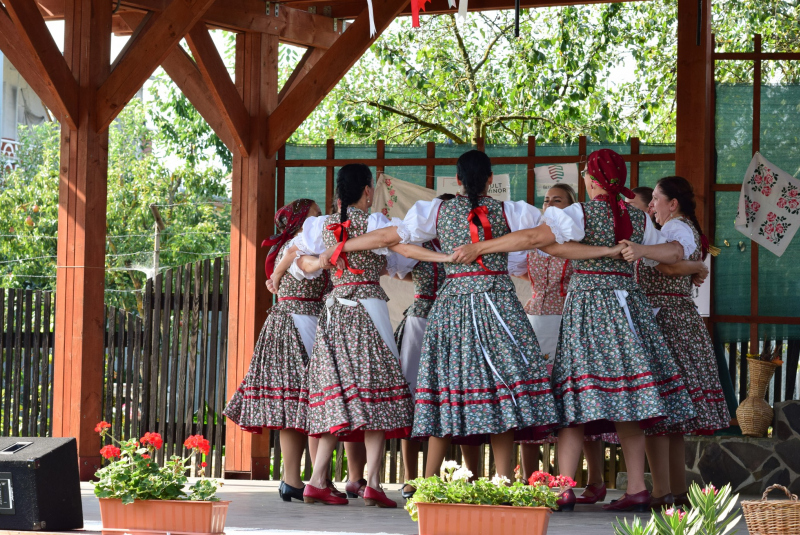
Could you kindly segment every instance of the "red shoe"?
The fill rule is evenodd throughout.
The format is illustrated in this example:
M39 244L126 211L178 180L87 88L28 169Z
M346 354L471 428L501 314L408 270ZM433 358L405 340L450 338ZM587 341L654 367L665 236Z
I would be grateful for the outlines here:
M346 494L338 490L335 486L332 480L328 479L327 482L327 488L330 489L332 495L339 498L346 499Z
M312 503L319 502L330 505L346 505L349 503L347 499L333 496L330 489L326 487L322 489L313 486L307 483L303 492L303 498L305 503Z
M557 511L573 511L576 502L576 498L574 493L572 489L568 489L561 494L557 501L558 508Z
M607 489L604 483L600 486L592 485L587 485L582 494L582 495L576 498L576 504L592 504L604 501L607 493ZM592 494L587 496L587 491Z
M355 498L364 497L365 490L367 486L367 482L365 479L361 479L357 481L348 481L345 488L348 498Z
M608 504L602 506L604 510L613 511L627 511L644 512L648 511L650 507L651 497L649 491L646 490L636 494L630 495L626 493L620 499Z
M673 505L677 507L681 505L684 509L691 507L691 503L689 499L688 492L685 493L674 495Z
M672 507L675 501L675 497L671 493L667 493L667 494L661 497L656 498L651 496L650 508L656 512L660 511L665 507Z
M375 505L380 508L396 508L398 503L388 498L382 490L373 489L372 487L366 486L363 497L366 505L371 506Z

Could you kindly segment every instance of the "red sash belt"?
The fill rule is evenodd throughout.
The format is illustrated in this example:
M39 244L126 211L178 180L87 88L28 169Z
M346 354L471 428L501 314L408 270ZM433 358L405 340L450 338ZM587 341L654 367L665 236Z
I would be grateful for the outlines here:
M356 282L344 283L336 285L333 286L333 288L348 286L371 285L379 286L381 285L377 282L371 281L365 281L361 282Z
M434 300L437 298L434 296L418 294L415 294L414 297L416 299Z
M612 275L617 276L628 277L630 278L634 276L628 273L618 272L607 272L599 271L579 270L575 270L575 273L579 274L596 275L604 275L608 276Z
M347 220L346 222L333 224L326 226L327 230L333 232L334 236L338 243L338 244L330 260L331 264L336 264L337 260L341 257L347 270L353 274L359 275L364 273L364 271L359 269L353 268L349 265L346 253L342 250L348 238L348 233L347 229L351 226L351 220ZM343 270L337 269L335 275L338 279L343 275Z
M509 271L494 271L487 270L483 271L467 272L461 273L453 274L449 274L445 277L449 279L471 276L486 276L507 275Z
M282 297L278 299L279 302L286 301L293 301L314 302L320 302L323 300L320 298L315 298L295 297Z

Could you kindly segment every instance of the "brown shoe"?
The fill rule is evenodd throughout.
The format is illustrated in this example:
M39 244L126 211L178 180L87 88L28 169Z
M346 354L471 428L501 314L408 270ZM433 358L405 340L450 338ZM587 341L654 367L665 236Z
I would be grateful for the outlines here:
M348 481L346 484L346 492L348 498L363 498L367 485L366 479L361 479L357 481Z
M691 507L691 503L689 499L688 492L685 493L674 495L674 506L681 506L685 508Z
M651 497L650 508L654 511L660 511L666 507L672 507L675 502L675 498L670 492L665 495L660 497Z

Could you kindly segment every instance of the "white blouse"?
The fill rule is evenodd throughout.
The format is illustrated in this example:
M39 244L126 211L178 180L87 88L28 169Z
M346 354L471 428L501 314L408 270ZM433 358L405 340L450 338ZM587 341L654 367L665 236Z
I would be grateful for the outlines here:
M437 238L437 221L440 204L444 201L437 199L431 201L418 201L410 208L397 231L401 238L401 243L421 243ZM541 223L542 217L539 209L523 201L504 201L503 206L507 222L512 232L536 227ZM510 274L517 276L524 275L527 271L527 251L520 251L508 254L508 270Z
M684 260L688 259L694 252L697 247L692 229L686 222L676 219L672 219L662 226L661 233L667 242L677 242L683 247L684 253Z

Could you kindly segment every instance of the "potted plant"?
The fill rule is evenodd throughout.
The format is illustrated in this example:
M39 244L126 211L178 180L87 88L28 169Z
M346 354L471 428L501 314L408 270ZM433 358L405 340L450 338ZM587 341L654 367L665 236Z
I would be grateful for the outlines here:
M747 398L740 404L736 411L737 419L743 435L755 437L762 437L766 435L767 431L773 420L774 414L773 409L765 399L765 395L770 381L775 373L775 369L783 364L781 358L781 346L777 344L773 352L769 343L765 342L764 348L761 354L747 354L747 363L749 370L749 381Z
M538 472L532 476L530 486L519 482L511 483L507 477L495 475L493 479L481 478L471 482L472 473L454 461L448 461L443 464L444 477L435 476L416 479L407 483L416 488L416 493L406 502L406 508L413 520L418 521L420 535L460 535L467 533L474 535L493 535L499 533L506 535L546 535L550 515L556 504L559 495L566 487L574 486L575 482L568 478L542 478Z
M185 458L174 454L161 468L152 458L163 445L163 438L157 433L147 433L140 439L120 441L109 434L110 424L101 421L95 429L102 437L109 436L113 442L100 450L101 455L110 462L96 472L95 494L99 498L103 533L126 533L137 532L160 533L191 533L195 535L219 535L223 533L229 502L220 500L214 496L221 484L215 480L202 478L187 489L187 470L191 465L192 457L197 457L198 469L207 466L200 456L209 454L210 446L208 441L200 435L190 436L183 444L190 452Z
M701 489L696 483L692 483L689 490L690 509L686 512L679 508L664 508L660 514L653 514L647 523L643 524L640 517L636 517L630 525L626 519L620 522L618 518L615 527L615 535L723 535L736 532L731 531L741 519L738 509L734 510L737 502L738 495L732 495L730 485L726 485L721 489L716 489L712 484Z

